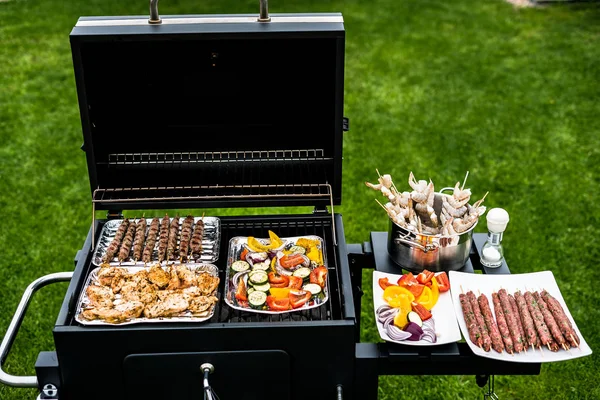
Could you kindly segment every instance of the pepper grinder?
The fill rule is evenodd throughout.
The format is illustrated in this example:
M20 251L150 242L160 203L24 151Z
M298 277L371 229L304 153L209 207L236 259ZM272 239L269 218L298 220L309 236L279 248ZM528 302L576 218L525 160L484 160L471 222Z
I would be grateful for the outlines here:
M494 208L488 211L487 216L488 236L486 241L482 248L481 255L481 263L485 266L491 268L496 268L501 266L504 257L501 243L503 235L509 221L509 216L506 210L499 208Z

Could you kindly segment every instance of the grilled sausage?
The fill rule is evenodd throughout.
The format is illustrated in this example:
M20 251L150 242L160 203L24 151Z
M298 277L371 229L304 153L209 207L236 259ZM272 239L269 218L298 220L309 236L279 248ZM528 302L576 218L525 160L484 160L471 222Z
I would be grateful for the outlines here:
M536 328L541 345L550 347L550 343L553 341L552 336L545 322L541 311L538 305L531 292L526 291L523 296Z
M559 326L562 333L571 346L578 347L580 343L580 339L574 330L560 303L545 290L542 290L541 297L543 298Z
M491 346L497 353L502 353L504 349L504 345L497 326L495 322L490 308L489 301L485 294L481 294L477 299L481 313L485 322L491 341Z
M167 260L172 261L176 259L177 241L179 230L179 216L175 216L171 222L169 230L168 242L167 249Z
M103 261L106 263L110 262L115 256L121 245L122 240L127 230L129 223L129 221L126 217L121 223L113 239L109 245L103 258Z
M142 256L142 252L144 244L146 233L147 224L145 219L141 218L138 222L136 227L135 238L133 244L133 259L136 263Z
M488 329L486 325L477 301L476 297L472 291L467 291L467 298L471 305L475 319L482 337L482 347L484 351L489 352L492 344Z
M150 228L149 228L147 236L146 243L143 253L143 262L148 263L152 261L152 255L157 240L159 228L159 217L154 217L150 224Z
M133 241L137 225L134 221L129 224L128 228L120 248L118 258L119 261L122 262L128 259L131 248Z
M527 351L529 344L524 329L519 311L516 301L512 295L508 293L508 298L512 309L515 316L515 320L517 325L517 328L522 339L523 349L525 351Z
M514 297L518 307L524 331L528 341L528 345L534 347L540 347L540 342L537 333L535 324L533 319L530 313L526 301L519 289L514 293Z
M462 308L465 321L471 342L480 347L482 347L483 342L480 330L477 324L473 310L470 302L466 295L461 293L459 297Z
M167 244L169 235L169 224L170 220L167 213L162 219L160 225L160 231L158 251L158 259L159 263L166 259L165 258L167 248Z
M510 297L505 289L500 289L498 294L504 315L506 319L507 325L510 332L514 347L514 351L519 353L523 351L524 343L524 339L519 327L520 317L519 319L518 313L516 316L510 301Z
M202 249L202 243L204 232L204 224L203 219L199 219L196 223L194 229L191 242L191 247L192 257L197 261L201 257Z
M188 258L189 246L191 239L192 232L194 220L194 218L192 215L188 215L184 220L182 224L181 235L180 239L179 252L179 257L182 262L186 262Z
M553 339L557 342L556 350L558 350L558 345L566 349L570 348L570 343L566 340L561 331L558 325L551 312L548 308L545 302L542 298L538 292L534 292L533 296L543 316L545 322L551 334Z
M508 353L513 354L514 350L513 343L509 329L507 323L498 294L496 293L492 293L492 299L494 307L498 329L501 335L504 345L504 347Z

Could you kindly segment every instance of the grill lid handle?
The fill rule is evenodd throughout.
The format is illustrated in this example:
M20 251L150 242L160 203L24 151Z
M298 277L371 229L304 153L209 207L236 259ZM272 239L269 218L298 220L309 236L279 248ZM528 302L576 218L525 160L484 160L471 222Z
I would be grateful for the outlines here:
M158 0L149 0L150 16L148 22L150 24L161 24L162 22L158 10ZM259 22L272 22L268 12L268 0L260 0L260 5L259 16L257 20Z
M162 22L158 12L158 0L149 0L150 16L148 22L150 24L161 24Z
M271 17L269 16L268 9L268 0L260 0L260 8L258 22L271 22Z

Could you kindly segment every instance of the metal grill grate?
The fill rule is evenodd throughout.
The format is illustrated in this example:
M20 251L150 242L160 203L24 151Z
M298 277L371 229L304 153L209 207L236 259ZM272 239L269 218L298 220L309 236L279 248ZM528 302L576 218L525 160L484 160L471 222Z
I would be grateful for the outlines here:
M164 153L132 153L108 154L108 165L114 167L127 166L188 168L195 164L230 163L250 162L257 163L282 162L299 161L303 162L310 161L332 161L332 158L326 157L324 149L302 149L298 150L269 150L247 151L207 152L186 152Z

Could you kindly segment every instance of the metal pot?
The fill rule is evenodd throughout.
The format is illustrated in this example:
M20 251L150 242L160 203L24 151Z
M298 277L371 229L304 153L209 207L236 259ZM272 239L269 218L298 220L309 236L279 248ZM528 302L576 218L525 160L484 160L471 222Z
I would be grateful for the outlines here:
M412 272L420 272L425 269L435 272L443 271L458 270L464 266L469 256L472 242L472 235L477 222L468 230L456 236L443 237L439 234L435 235L413 233L395 223L390 219L388 235L388 253L392 260L402 268ZM435 192L434 209L436 214L440 215L442 204L442 196L447 196L446 194Z

